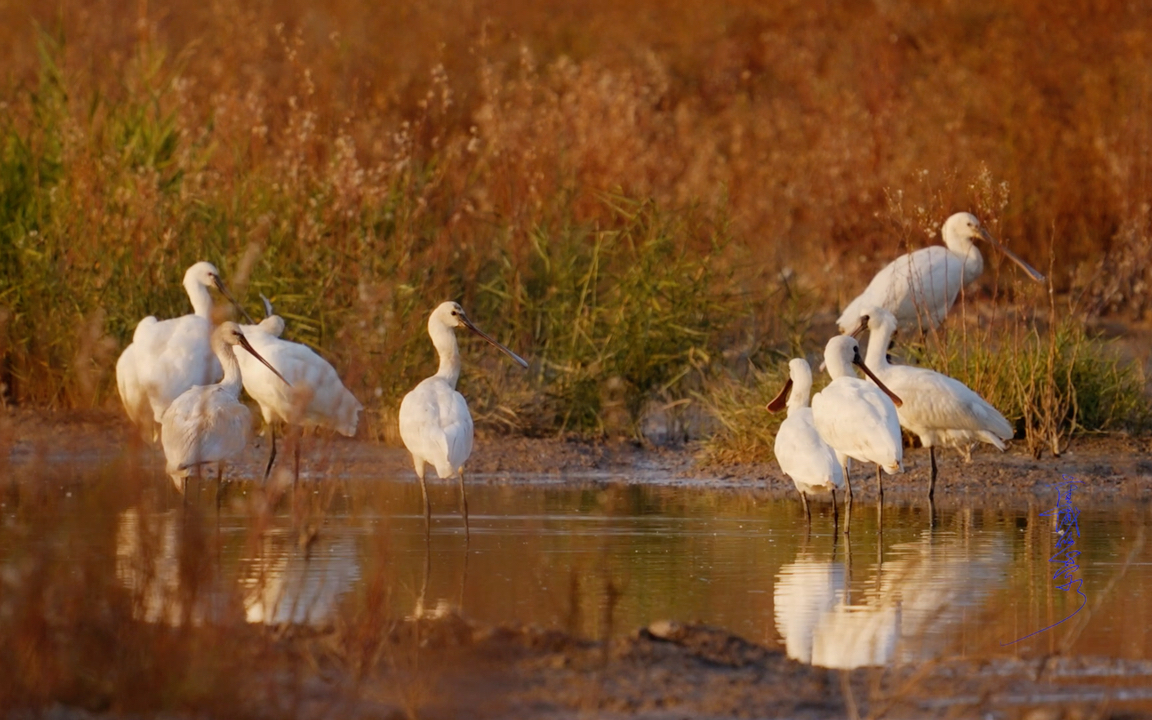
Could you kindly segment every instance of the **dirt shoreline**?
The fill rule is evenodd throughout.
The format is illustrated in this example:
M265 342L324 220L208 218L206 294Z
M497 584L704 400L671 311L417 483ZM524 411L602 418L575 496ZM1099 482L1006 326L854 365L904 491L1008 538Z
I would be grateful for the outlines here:
M534 482L704 484L713 489L752 490L774 496L795 496L794 486L773 462L715 466L700 464L694 446L651 447L624 440L537 439L520 437L488 436L479 438L468 466L469 482L530 484ZM1003 503L1022 504L1049 499L1051 485L1067 475L1082 481L1075 494L1080 503L1105 504L1152 501L1152 442L1148 438L1116 435L1080 437L1059 457L1032 458L1019 442L1004 453L979 447L969 463L953 450L938 454L939 476L935 503L939 508ZM0 469L9 464L18 467L34 461L55 463L111 461L128 451L139 453L147 462L162 466L162 453L139 440L128 423L117 413L94 411L67 414L38 411L10 411L0 418ZM337 467L340 473L353 476L388 473L404 476L412 471L404 449L358 438L310 437L302 441L303 476L322 477L327 468ZM929 459L924 448L905 448L905 473L883 477L886 504L914 504L924 501ZM877 483L872 467L853 469L854 498L874 503ZM234 467L241 478L257 478L266 447L261 438Z

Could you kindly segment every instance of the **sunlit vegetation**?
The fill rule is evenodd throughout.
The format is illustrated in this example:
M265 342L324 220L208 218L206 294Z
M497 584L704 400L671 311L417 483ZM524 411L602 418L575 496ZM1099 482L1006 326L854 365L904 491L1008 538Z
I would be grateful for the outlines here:
M538 434L640 434L645 417L693 418L716 381L746 386L787 355L823 345L810 323L843 304L888 257L936 240L940 221L958 208L972 210L1038 268L1053 260L1055 289L1081 291L1093 310L1140 313L1149 305L1143 252L1152 224L1149 16L1134 4L1089 8L1075 3L851 4L814 9L805 4L596 2L557 6L502 1L478 4L310 2L69 0L0 10L0 375L5 403L59 408L116 407L111 368L140 317L187 312L178 279L196 259L215 261L252 311L262 291L288 320L288 335L321 349L368 407L368 433L391 438L397 401L434 363L423 322L437 302L457 298L479 324L533 361L525 374L472 345L463 384L483 428ZM1108 409L1098 424L1083 412L1065 427L1117 428L1121 416ZM998 300L1033 302L1044 291L1021 287ZM1134 381L1110 385L1131 394Z

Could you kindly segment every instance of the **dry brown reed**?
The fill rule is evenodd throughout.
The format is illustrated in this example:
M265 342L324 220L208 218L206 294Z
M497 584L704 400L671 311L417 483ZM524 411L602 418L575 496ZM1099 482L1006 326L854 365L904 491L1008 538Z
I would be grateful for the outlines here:
M701 384L703 359L764 349L763 326L781 270L821 308L833 309L900 244L921 245L936 236L941 215L924 208L981 210L976 183L990 174L1012 190L995 230L1033 262L1057 250L1057 290L1079 283L1104 307L1145 313L1148 295L1138 258L1150 234L1150 18L1135 5L1058 3L869 4L595 2L560 6L498 0L483 3L239 2L64 0L53 4L0 6L0 316L6 318L1 374L6 401L63 407L115 404L108 346L123 347L140 317L187 312L177 281L187 264L206 257L234 275L251 246L258 250L246 298L268 293L288 318L291 336L322 348L379 414L371 432L388 436L395 401L432 365L424 315L443 298L459 299L481 324L539 361L526 381L485 356L476 387L516 391L510 405L480 397L494 428L612 430L588 415L619 401L633 433L649 400L675 406ZM649 255L632 246L599 276L604 338L650 330L634 317L677 302L647 288L632 297L627 252L677 259L655 284L692 285L691 265L709 272L693 326L632 377L597 365L570 336L579 283L549 273L549 260L584 266L606 240L653 229L663 234ZM888 212L892 195L932 220L911 233Z

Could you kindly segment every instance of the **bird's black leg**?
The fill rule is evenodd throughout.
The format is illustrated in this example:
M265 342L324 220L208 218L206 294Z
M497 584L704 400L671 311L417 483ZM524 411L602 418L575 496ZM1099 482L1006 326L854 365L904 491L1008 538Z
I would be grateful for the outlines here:
M425 472L422 464L417 470L419 480L424 504L424 512L426 523L426 527L430 528L430 502L426 487Z
M928 493L928 497L931 504L934 498L934 490L937 477L937 465L934 452L934 446L930 446L930 479Z
M878 463L876 466L877 482L879 499L879 503L882 507L883 503L883 493L882 476L882 472L881 468Z
M845 524L844 533L849 535L850 529L850 525L853 497L850 479L850 474L847 463L843 467L847 491L847 499L845 505Z
M466 535L466 539L468 539L470 533L469 524L468 507L465 489L463 468L459 468L458 475L461 503L461 509L465 527Z
M264 475L264 480L267 481L277 453L275 431L275 424L270 422L268 425L269 434L271 439L271 451Z

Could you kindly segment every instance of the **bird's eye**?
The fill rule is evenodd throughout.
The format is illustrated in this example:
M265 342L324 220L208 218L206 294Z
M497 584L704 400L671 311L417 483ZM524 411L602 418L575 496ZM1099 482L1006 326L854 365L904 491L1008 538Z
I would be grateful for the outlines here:
M453 317L458 316L458 312L454 310L451 313Z

